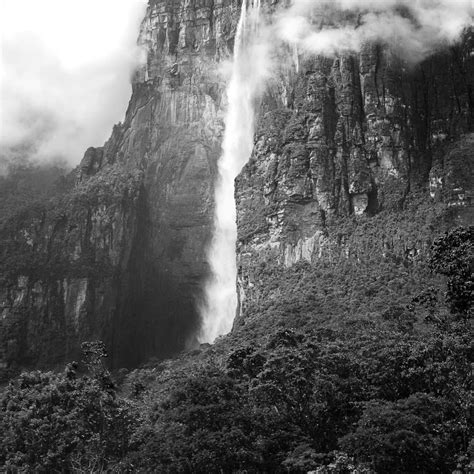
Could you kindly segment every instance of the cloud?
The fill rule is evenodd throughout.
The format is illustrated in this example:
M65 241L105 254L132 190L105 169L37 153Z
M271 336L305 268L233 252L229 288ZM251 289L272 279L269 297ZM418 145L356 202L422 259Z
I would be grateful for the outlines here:
M109 136L113 124L123 119L130 94L130 76L139 56L136 46L139 24L146 8L146 0L82 0L78 2L71 0L0 0L1 55L0 60L0 159L7 160L26 153L42 162L60 159L76 165L88 146L100 146Z
M130 96L129 77L138 57L135 45L140 20L144 14L146 0L21 0L0 0L1 55L0 60L0 158L27 153L43 161L61 158L72 164L77 163L88 146L99 146L108 138L112 125L122 119ZM303 53L333 55L342 52L359 51L364 42L375 41L388 43L409 61L417 62L442 47L458 40L463 28L473 24L472 0L294 0L289 7L280 10L262 36L259 52L269 77L277 59L269 52L278 39Z
M276 35L283 41L296 45L303 52L326 55L332 55L338 52L359 51L363 44L370 41L386 43L411 62L418 62L442 47L456 42L465 28L473 25L474 16L473 1L467 0L295 0L290 7L279 12L273 27Z

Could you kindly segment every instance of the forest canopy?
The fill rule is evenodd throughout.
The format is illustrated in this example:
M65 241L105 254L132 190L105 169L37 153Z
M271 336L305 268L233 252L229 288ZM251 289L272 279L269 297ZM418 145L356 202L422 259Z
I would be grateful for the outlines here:
M474 228L457 228L434 242L427 262L432 271L446 276L444 293L432 287L422 289L409 305L391 305L380 316L378 324L334 325L334 328L291 324L248 337L243 329L211 346L168 362L152 363L131 372L111 374L103 362L107 350L101 342L83 344L83 364L70 363L62 373L31 371L10 382L0 397L1 461L8 471L60 472L109 471L124 472L146 471L175 473L248 472L345 472L424 473L469 472L474 448L472 427L473 401L471 364L474 352L472 333Z

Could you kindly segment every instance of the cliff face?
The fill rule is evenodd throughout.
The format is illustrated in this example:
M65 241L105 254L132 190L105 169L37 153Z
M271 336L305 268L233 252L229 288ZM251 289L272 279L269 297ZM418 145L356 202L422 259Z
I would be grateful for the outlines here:
M139 41L147 53L146 62L135 73L131 100L123 123L115 126L111 137L103 148L89 149L71 177L68 189L54 199L29 208L2 225L0 309L2 316L0 361L5 370L17 364L24 366L47 366L77 357L80 341L102 338L110 349L113 366L132 366L151 356L167 356L185 347L198 323L196 304L207 269L205 251L211 232L213 184L222 130L222 103L223 85L217 70L219 60L230 56L238 11L237 2L152 0L140 30Z
M241 2L233 0L150 0L138 41L147 51L146 61L135 73L131 100L123 123L116 126L104 147L88 149L80 165L68 179L67 188L50 200L29 207L0 225L0 363L6 371L16 366L53 366L77 356L81 341L100 338L108 345L114 367L135 365L151 356L166 357L184 348L192 340L198 321L196 306L208 269L204 255L212 231L213 183L222 135L224 86L218 65L231 54ZM415 228L399 237L390 234L376 239L359 238L356 233L340 233L339 223L387 212L398 212L413 189L431 189L434 207L466 203L470 180L458 173L472 147L472 137L463 135L473 128L473 73L472 38L467 37L464 44L411 69L376 45L367 45L361 54L333 59L313 58L283 72L271 84L261 104L253 156L237 181L239 286L244 321L246 305L258 297L259 283L253 268L270 259L289 268L301 259L315 263L318 259L357 252L360 247L384 256L389 250L404 256L407 251L419 252Z
M384 260L392 258L411 263L422 255L436 236L455 224L472 222L473 170L472 148L473 144L474 106L472 85L474 77L473 36L468 30L461 45L433 56L416 66L410 66L379 45L367 44L359 54L340 56L333 59L311 58L299 65L299 72L282 72L283 79L272 86L262 103L253 156L239 177L237 186L239 278L241 303L240 325L260 300L274 297L261 278L261 269L275 261L289 269L298 262L308 262L317 267L325 262L353 261L360 265L372 259ZM408 212L416 195L418 211Z

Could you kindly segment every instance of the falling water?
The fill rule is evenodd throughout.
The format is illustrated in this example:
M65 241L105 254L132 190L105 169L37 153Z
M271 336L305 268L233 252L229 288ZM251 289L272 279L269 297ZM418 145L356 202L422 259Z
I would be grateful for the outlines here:
M231 330L238 304L236 286L237 271L236 254L237 229L236 224L236 208L234 194L234 181L251 154L253 146L254 126L254 105L262 86L264 70L264 62L258 60L263 54L259 41L260 9L260 0L243 0L240 17L235 39L234 54L231 78L227 90L228 107L225 119L225 129L221 156L218 163L218 176L215 189L214 235L207 255L211 271L211 276L205 287L205 300L201 310L202 325L199 340L203 342L213 342L216 337L227 333Z

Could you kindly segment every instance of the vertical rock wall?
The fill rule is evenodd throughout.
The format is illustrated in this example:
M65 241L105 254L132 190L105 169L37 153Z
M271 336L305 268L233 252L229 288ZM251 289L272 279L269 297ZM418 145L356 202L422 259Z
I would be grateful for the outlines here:
M239 177L237 185L239 280L240 294L245 314L244 298L251 299L260 291L253 270L259 262L276 261L288 268L301 260L317 264L317 260L357 254L357 247L365 244L367 252L382 258L388 249L402 256L409 251L418 252L429 245L429 240L417 243L416 228L399 236L379 228L373 238L347 244L350 237L344 223L362 221L381 212L385 215L402 211L408 195L431 192L433 208L441 201L445 207L456 206L472 218L472 134L474 123L474 103L473 99L474 63L472 31L466 31L462 44L435 55L416 66L410 66L387 49L375 44L367 44L359 54L339 56L333 59L317 57L307 59L286 69L272 84L262 104L253 156ZM418 240L427 237L420 232Z
M0 229L0 309L1 313L0 362L6 372L18 366L52 366L78 356L80 341L102 338L110 349L112 366L133 366L152 356L169 356L191 344L198 321L195 301L200 298L201 284L208 271L204 253L211 234L213 185L222 132L223 83L218 64L231 55L240 2L228 0L151 0L140 29L139 40L146 58L133 77L133 91L124 122L116 126L104 147L87 151L80 165L70 177L67 190L52 201L42 203L15 216Z

